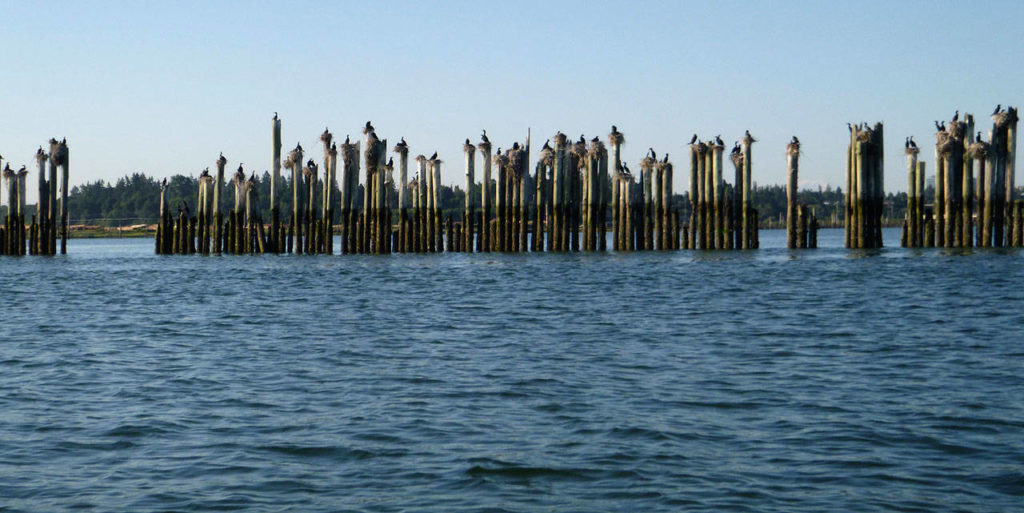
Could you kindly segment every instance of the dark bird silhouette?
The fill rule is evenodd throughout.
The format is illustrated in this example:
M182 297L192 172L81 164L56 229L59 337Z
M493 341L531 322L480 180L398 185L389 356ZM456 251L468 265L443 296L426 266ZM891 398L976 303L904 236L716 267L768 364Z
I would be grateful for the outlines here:
M669 158L669 154L667 153L666 153L662 162L664 163L668 163Z
M979 143L982 139L982 133L980 130L978 133L977 131L976 141L979 141Z
M959 117L959 112L960 111L956 110L952 119L952 122L957 122Z
M586 142L584 134L581 134L581 135L578 142L580 143L584 143Z
M590 141L593 143L599 143L600 141L598 137L596 136Z
M401 145L406 146L407 146L407 144L404 138L405 137L401 137L400 142ZM468 137L467 139L467 144L468 142Z
M851 124L849 123L847 123L848 131L851 131L852 133L853 128Z
M438 155L436 151L430 156L429 160L434 160L436 159Z
M465 143L465 145L469 145L471 144L469 138L467 138L466 137L464 145Z
M487 130L482 130L482 134L481 139L483 142L488 143L490 142L487 136L486 131Z
M514 142L513 145L512 150L518 150L520 147L518 142Z
M167 183L167 179L165 177L162 182L162 187L166 187Z
M691 145L697 142L698 136L696 133L694 133L689 143Z
M551 148L550 144L550 140L546 140L542 148L542 150L550 150Z
M626 163L622 163L622 166L625 172L627 173L631 173L629 169L627 164Z
M745 137L749 138L753 138L752 137L750 133L749 130L745 130Z
M618 133L617 127L614 125L612 125L611 130L612 133Z
M908 136L905 140L905 148L910 148L909 138Z
M276 110L274 113L274 118L272 119L277 120L278 118L278 114Z
M238 169L237 167L237 172L242 173L244 174L243 165L243 163L240 163Z
M799 144L799 139L795 136L793 136L791 142L793 144Z
M993 115L995 115L999 113L1001 109L1001 104L997 104L996 108L995 109L992 114Z
M375 130L370 121L367 121L364 127L364 133L374 132Z
M344 144L346 145L350 144L350 137L347 133L346 138Z
M941 131L943 130L939 122L940 121L935 121L934 123L937 131Z
M917 148L917 146L913 139L913 137L912 135L909 139L909 143L911 148Z
M715 141L716 145L723 146L724 146L724 143L721 138L720 135L717 135L715 139Z
M945 131L946 129L946 125L944 121L940 123L940 129L941 131Z

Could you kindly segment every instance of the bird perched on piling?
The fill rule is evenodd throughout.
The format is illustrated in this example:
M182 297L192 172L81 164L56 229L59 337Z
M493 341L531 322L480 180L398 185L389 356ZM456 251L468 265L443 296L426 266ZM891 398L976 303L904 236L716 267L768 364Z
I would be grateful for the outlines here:
M715 140L715 144L718 146L724 146L724 143L720 136L721 135L716 135Z
M490 143L486 133L486 132L485 128L482 132L481 138L482 142L486 143Z
M957 122L959 117L959 111L957 110L956 109L954 115L952 118L952 122Z
M374 132L375 130L370 121L367 121L363 129L363 134L368 134Z
M662 162L664 163L668 163L669 158L669 154L667 153L666 153Z
M795 144L799 145L799 141L797 137L795 136L793 136L791 140L790 144Z
M995 115L999 113L1001 109L1001 104L997 104L996 108L995 109L992 114L993 115Z
M692 145L696 143L698 139L698 136L695 132L689 142L690 145Z
M915 149L918 147L913 139L913 136L910 136L909 141L910 147Z
M541 150L542 151L548 150L552 150L552 149L549 143L550 143L550 140L546 140Z
M436 160L438 155L436 151L432 154L432 156L427 160Z
M910 148L909 137L905 138L905 149L909 149Z
M654 148L649 148L649 157L653 159L656 159L656 152L652 149Z

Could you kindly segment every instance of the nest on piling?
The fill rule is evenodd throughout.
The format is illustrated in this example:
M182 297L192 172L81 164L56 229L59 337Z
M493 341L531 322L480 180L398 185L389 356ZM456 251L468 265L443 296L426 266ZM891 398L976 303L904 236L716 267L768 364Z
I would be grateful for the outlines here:
M616 130L613 130L608 137L611 145L622 145L625 141L623 133Z
M937 139L936 148L941 156L948 156L958 144L958 140L950 135L948 131L946 132L937 132Z
M2 175L5 180L10 180L16 176L14 172L10 167L8 162L4 167L3 172L2 170Z
M996 129L1001 129L1018 121L1017 114L1017 109L1009 106L1006 110L1000 111L993 115L992 116Z
M393 152L398 154L404 156L408 154L408 145L403 137L393 148Z
M36 157L38 161L44 162L48 160L49 156L45 153L41 147L37 150ZM0 156L1 159L3 157L1 156Z
M478 149L485 153L490 153L491 149L492 149L492 145L490 141L483 141L477 144Z
M217 166L221 168L225 166L227 162L226 156L225 158L222 152L216 162Z
M567 144L568 140L566 135L558 131L553 138L556 147L563 147Z
M699 156L702 156L706 154L708 150L707 144L703 142L699 142L692 146Z
M476 147L470 142L468 138L467 138L463 146L464 153L465 153L471 157L475 154Z
M321 134L320 139L324 143L326 147L330 147L333 136L325 126L325 131Z
M648 156L641 160L641 169L648 171L653 169L657 163L655 159L649 156Z
M301 165L303 155L303 151L301 145L297 144L296 148L290 151L288 158L292 160L296 165Z
M579 159L585 158L587 151L587 146L585 142L581 141L576 141L578 142L573 143L570 149L570 153L574 155Z
M509 161L509 157L501 152L500 147L492 158L492 163L500 169L503 169L507 166Z
M730 159L733 164L735 168L739 169L743 167L744 161L744 157L742 152L735 151L730 154Z
M786 152L788 156L798 156L800 152L800 142L792 142L788 144L787 143Z
M982 141L977 141L968 146L966 152L969 157L976 159L982 159L986 158L990 150L990 146L989 143Z
M521 176L525 167L525 152L521 149L518 148L511 150L507 153L509 169L517 178Z
M346 169L350 169L355 166L358 160L359 149L357 144L349 143L343 143L341 149L341 156Z
M741 140L741 143L745 145L749 145L756 141L756 139L750 134L749 129L748 131L746 131L744 136Z
M380 149L379 140L373 132L370 132L371 137L368 142L367 147L364 151L364 158L368 166L376 165L380 157Z
M909 156L912 155L918 155L920 150L918 149L920 148L912 147L906 147L905 150L905 154Z
M539 157L542 162L546 165L552 165L554 160L554 151L549 145L545 144L540 153Z
M336 144L332 143L328 152L329 156L332 157L336 157L338 154L338 152Z

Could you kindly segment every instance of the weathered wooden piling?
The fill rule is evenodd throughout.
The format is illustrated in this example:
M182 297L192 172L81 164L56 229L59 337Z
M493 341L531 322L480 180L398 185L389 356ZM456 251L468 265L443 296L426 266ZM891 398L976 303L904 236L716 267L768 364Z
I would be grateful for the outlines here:
M786 148L787 164L787 220L786 224L787 236L787 247L791 249L799 247L806 247L806 244L797 244L803 238L798 232L797 210L799 201L798 196L798 178L800 145L799 140L794 136ZM801 228L806 229L805 221L801 222L805 224Z
M742 184L737 184L741 190L741 212L742 216L741 223L742 237L743 243L741 249L751 249L756 247L758 224L750 217L753 210L751 191L752 155L752 144L757 141L753 138L748 130L740 141L741 145L741 152L743 159L743 169Z
M848 150L851 155L847 181L850 187L848 191L851 201L847 201L847 237L851 248L881 248L881 218L884 201L884 189L882 183L884 177L882 123L876 123L874 127L862 126L851 126L851 146Z

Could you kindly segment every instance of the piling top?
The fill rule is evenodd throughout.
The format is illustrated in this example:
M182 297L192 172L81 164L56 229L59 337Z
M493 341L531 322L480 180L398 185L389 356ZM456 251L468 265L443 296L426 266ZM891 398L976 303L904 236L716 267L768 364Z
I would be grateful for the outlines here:
M1011 124L1015 124L1018 120L1017 109L1013 107L1009 107L1004 110L998 110L991 116L997 128L1002 128Z
M567 144L568 140L566 135L561 132L557 132L553 138L556 148L563 147Z
M800 152L800 143L796 136L794 136L791 141L791 142L787 144L786 151L787 156L798 156Z
M982 159L986 157L990 149L989 143L980 140L973 143L967 147L967 154L972 158L978 159Z
M397 144L393 148L393 152L401 155L402 156L407 156L409 151L408 146L403 136ZM468 144L468 138L467 141Z
M217 166L222 168L222 167L226 165L227 161L227 160L224 156L222 152L216 162Z
M333 139L333 135L329 131L329 129L325 127L325 131L321 134L320 139L325 145L327 147L329 147Z
M614 124L611 128L611 132L608 136L610 144L614 146L623 144L625 141L623 133L618 131L617 127Z
M741 140L741 144L747 146L748 146L754 142L756 142L756 139L750 134L749 130L746 130L744 136Z
M466 138L463 147L464 153L471 157L475 154L476 147L471 142L469 138Z

